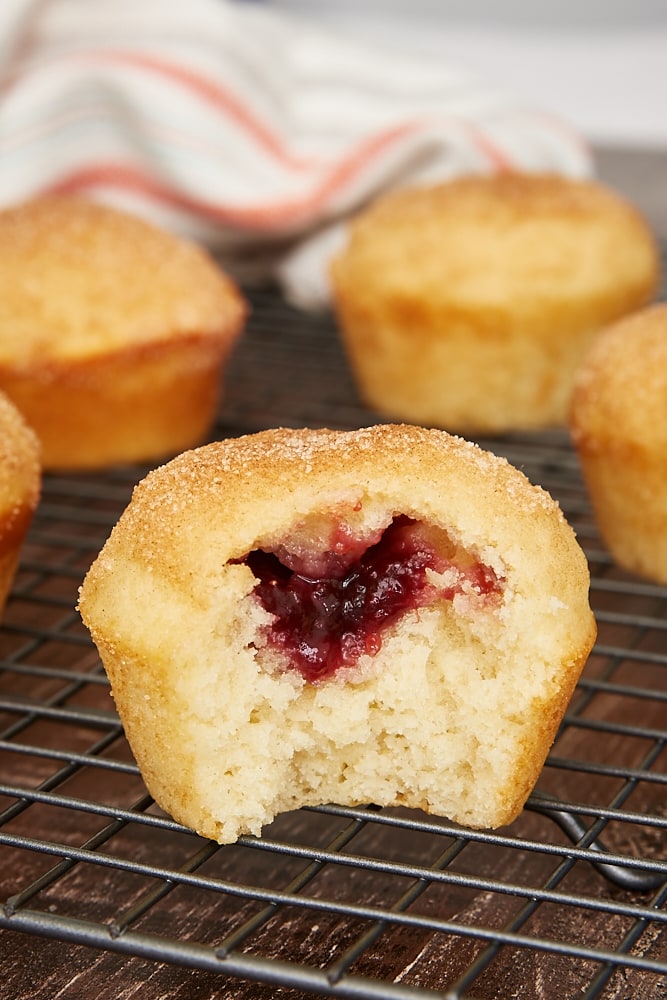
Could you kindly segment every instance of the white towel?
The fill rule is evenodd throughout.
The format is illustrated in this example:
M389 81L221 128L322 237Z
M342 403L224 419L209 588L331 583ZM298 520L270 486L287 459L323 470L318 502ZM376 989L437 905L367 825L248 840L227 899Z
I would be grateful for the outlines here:
M0 4L0 206L49 192L75 193L126 209L210 246L232 272L242 278L274 276L292 301L308 309L328 302L327 262L349 216L379 193L400 185L438 181L464 173L516 169L586 176L592 172L591 155L579 136L563 122L453 67L357 42L256 4L211 0L3 0Z

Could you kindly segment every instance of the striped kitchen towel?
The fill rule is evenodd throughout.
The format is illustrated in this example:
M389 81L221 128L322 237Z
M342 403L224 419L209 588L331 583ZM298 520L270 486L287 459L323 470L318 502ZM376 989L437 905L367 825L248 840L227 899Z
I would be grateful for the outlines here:
M422 60L339 36L258 4L216 0L2 0L0 7L0 206L48 192L74 193L111 203L210 246L240 279L277 277L291 301L308 308L328 302L327 259L341 238L345 219L378 193L399 185L436 181L467 172L488 172L511 168L585 176L592 171L590 152L568 125L457 69L430 58Z

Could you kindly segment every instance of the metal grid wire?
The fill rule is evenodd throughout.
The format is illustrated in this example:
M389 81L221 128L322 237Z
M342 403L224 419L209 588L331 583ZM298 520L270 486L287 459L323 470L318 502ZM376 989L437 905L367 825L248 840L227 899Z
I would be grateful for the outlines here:
M145 470L131 467L100 475L49 476L0 632L0 876L4 906L0 914L0 966L4 996L187 997L299 997L407 998L666 997L667 989L667 590L625 575L612 565L597 532L566 434L552 433L480 443L502 453L557 497L589 557L599 637L538 785L521 817L510 827L493 833L465 831L446 821L407 810L323 807L280 816L259 839L247 838L224 848L200 839L162 814L147 795L122 733L96 653L75 609L78 586ZM277 425L355 427L375 420L358 402L330 317L302 316L269 291L253 295L253 315L227 376L226 400L214 436L231 435Z

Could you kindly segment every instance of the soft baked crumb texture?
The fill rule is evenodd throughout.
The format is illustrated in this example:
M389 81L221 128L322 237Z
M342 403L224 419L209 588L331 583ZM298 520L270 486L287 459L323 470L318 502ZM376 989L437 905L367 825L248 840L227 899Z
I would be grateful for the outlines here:
M497 827L516 818L536 780L596 634L588 599L589 575L584 555L555 501L505 461L443 431L385 424L352 432L279 429L216 443L186 453L151 473L141 484L83 583L79 609L100 651L126 732L149 790L165 810L203 835L223 843L260 831L278 812L320 803L402 805L423 809L472 827ZM302 551L323 544L327 522L347 518L353 535L369 537L398 514L444 531L455 546L491 567L504 582L499 600L481 601L464 593L405 614L384 633L380 650L319 684L306 682L265 640L271 620L253 592L257 580L242 559L256 548Z

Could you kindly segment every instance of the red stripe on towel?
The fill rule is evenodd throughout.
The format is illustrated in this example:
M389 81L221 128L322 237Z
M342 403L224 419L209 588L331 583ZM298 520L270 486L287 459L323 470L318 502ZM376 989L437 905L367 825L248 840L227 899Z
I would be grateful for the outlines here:
M152 55L118 50L97 50L84 54L89 58L129 64L169 78L179 83L230 115L236 122L252 133L259 142L285 164L297 169L306 169L316 166L321 162L316 159L296 157L285 148L278 137L267 127L253 116L246 105L221 85L184 66ZM462 119L456 122L463 125L473 143L498 171L511 169L515 166L502 150L486 136L481 129Z
M255 116L246 104L236 95L221 84L181 64L145 53L97 49L71 54L68 58L82 57L91 62L105 62L129 65L168 79L190 91L228 116L251 135L264 150L270 153L284 165L296 170L308 169L318 165L319 161L315 158L298 157L291 153L272 130Z
M330 170L314 189L297 198L284 198L244 207L187 195L136 166L113 162L91 164L73 171L50 184L45 193L60 194L80 194L97 187L109 187L134 191L169 206L213 221L251 230L276 230L286 226L296 226L309 222L317 216L322 207L330 198L388 146L415 132L421 127L419 123L408 123L378 135L359 145L355 151Z

